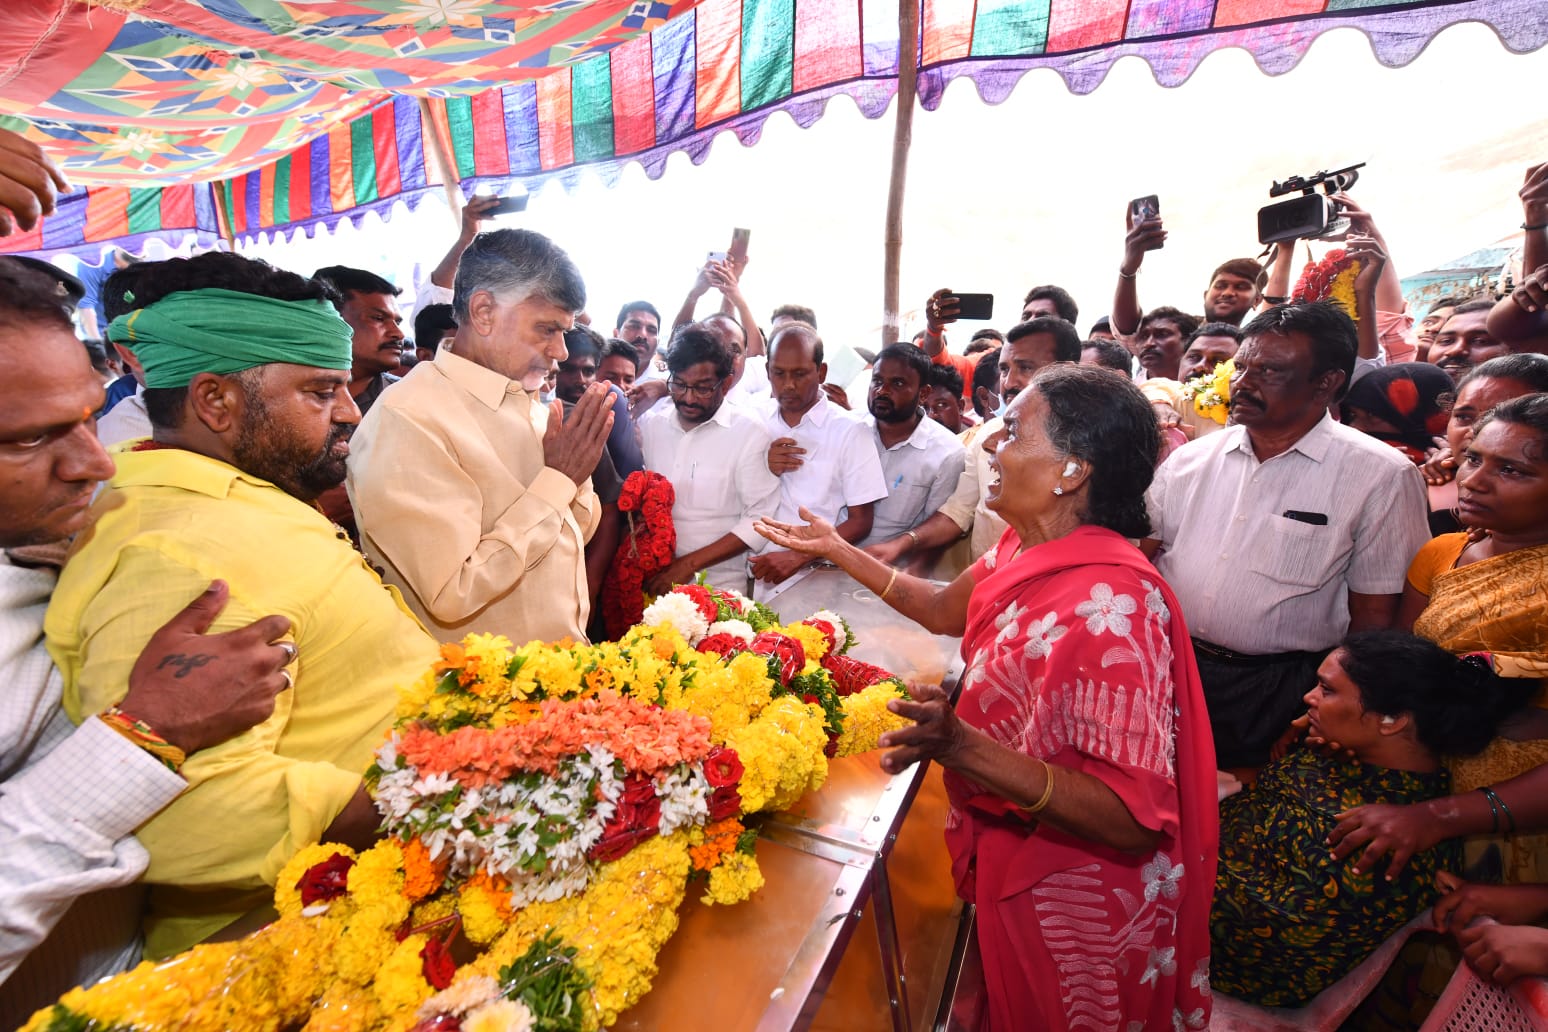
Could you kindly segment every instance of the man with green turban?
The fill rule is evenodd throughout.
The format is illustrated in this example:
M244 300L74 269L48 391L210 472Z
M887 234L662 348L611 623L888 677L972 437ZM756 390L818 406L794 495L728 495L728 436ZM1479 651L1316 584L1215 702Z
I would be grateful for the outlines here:
M134 659L155 629L218 576L230 585L230 601L215 630L250 622L255 614L277 613L292 620L294 659L286 671L294 686L279 696L274 716L250 731L188 759L182 770L190 788L137 832L150 855L147 955L161 958L203 939L268 901L278 870L297 849L320 840L362 845L374 836L378 819L360 780L393 717L397 686L413 681L438 655L434 642L314 503L321 493L341 483L359 412L348 392L351 333L317 282L229 253L170 260L137 280L131 311L115 320L109 331L140 357L153 436L117 451L117 473L94 505L94 526L81 535L59 581L45 623L49 650L64 676L64 708L78 721L117 705ZM203 661L198 653L183 658L192 670Z

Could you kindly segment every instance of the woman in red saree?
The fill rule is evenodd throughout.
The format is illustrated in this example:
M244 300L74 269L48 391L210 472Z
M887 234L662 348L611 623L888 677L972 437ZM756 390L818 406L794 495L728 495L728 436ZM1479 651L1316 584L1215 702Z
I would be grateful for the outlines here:
M993 452L989 505L1010 524L997 547L945 589L901 574L840 540L828 525L759 524L775 543L828 557L905 614L939 633L961 633L967 671L955 709L937 686L915 686L912 701L892 705L916 724L883 737L890 772L927 757L942 763L952 807L946 831L958 892L975 906L989 1004L985 1027L996 1032L1029 1029L1203 1029L1209 1025L1208 912L1215 875L1218 829L1214 751L1189 638L1171 590L1126 537L1143 536L1149 526L1143 503L1159 441L1149 405L1129 381L1099 368L1056 365L1043 370L1014 398L1001 431L984 446Z

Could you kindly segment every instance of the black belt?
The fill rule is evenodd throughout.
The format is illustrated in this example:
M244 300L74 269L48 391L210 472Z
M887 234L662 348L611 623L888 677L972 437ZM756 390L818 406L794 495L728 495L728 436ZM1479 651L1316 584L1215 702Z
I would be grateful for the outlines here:
M1224 664L1242 667L1265 667L1274 665L1294 663L1320 663L1327 651L1299 651L1263 654L1243 654L1193 636L1192 641L1195 651L1213 661Z

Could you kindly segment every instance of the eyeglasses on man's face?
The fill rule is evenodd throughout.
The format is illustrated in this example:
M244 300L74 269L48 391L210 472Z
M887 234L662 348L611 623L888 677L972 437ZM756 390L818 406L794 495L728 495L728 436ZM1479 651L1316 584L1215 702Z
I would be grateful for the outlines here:
M720 387L724 381L717 380L696 384L688 384L674 378L669 378L667 382L668 390L675 395L688 396L704 399L711 397Z

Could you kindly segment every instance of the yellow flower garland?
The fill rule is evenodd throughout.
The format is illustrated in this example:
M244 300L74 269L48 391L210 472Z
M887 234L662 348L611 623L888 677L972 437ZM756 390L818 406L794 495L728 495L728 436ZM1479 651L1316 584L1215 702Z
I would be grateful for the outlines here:
M240 942L201 945L165 964L147 964L87 989L75 989L58 1002L72 1015L105 1027L202 1030L303 1028L305 1032L406 1031L419 1021L418 1008L433 994L422 953L430 939L445 940L457 920L462 934L486 952L456 973L457 980L495 976L543 936L557 935L591 983L591 1008L582 1015L585 1029L606 1027L651 988L658 952L676 929L694 855L708 875L705 902L727 904L743 901L764 884L755 857L734 847L740 826L733 818L713 826L713 845L699 826L648 839L598 869L584 892L511 912L508 892L486 875L437 890L443 873L420 844L385 840L358 854L344 846L317 843L299 849L281 871L274 891L279 920ZM534 719L539 699L577 699L609 689L708 719L712 741L734 749L744 769L737 789L743 814L787 808L826 780L826 718L821 707L775 691L766 657L744 652L728 660L692 649L671 627L635 627L618 643L583 646L513 645L501 636L471 635L460 644L443 646L443 660L401 693L400 716L436 727L499 726ZM885 708L897 687L884 682L845 698L841 756L874 748L881 733L904 722ZM337 855L351 860L342 895L307 907L299 889L304 875ZM802 644L808 658L802 674L818 674L829 643L818 629L798 624L777 628ZM520 1010L491 1000L479 1022L491 1025ZM25 1032L43 1032L57 1016L49 1008L32 1017Z

